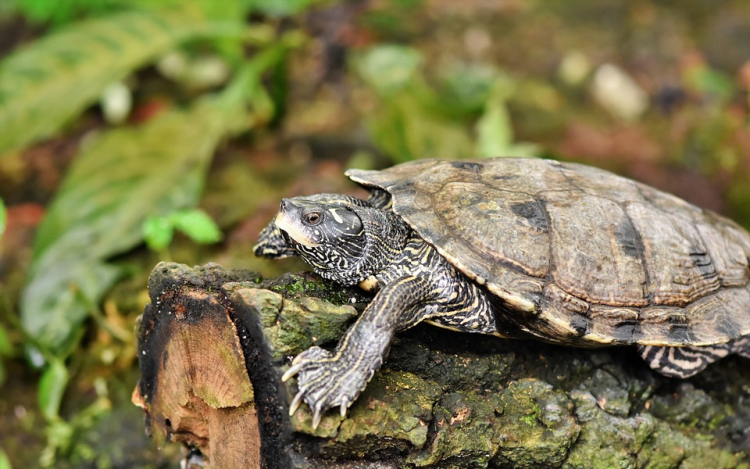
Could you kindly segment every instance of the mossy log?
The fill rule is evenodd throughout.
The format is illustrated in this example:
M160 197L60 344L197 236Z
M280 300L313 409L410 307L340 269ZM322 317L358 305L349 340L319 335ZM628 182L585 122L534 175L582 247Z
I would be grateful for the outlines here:
M750 468L750 361L730 356L690 380L668 379L651 371L630 347L587 350L453 332L421 325L398 336L384 365L343 419L336 409L328 412L315 432L311 427L311 415L304 404L291 419L288 415L289 404L296 390L294 380L284 384L279 380L294 356L312 345L333 346L369 299L358 290L338 287L309 274L290 274L267 281L250 272L228 271L214 264L195 269L163 262L154 269L149 284L151 302L141 319L139 351L142 376L133 400L145 409L147 429L156 440L182 441L190 450L187 463L218 468L568 468Z

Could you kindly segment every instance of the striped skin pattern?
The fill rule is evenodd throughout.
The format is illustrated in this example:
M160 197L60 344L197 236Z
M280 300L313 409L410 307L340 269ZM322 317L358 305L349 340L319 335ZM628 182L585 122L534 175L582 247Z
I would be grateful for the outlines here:
M639 345L638 349L641 356L651 368L657 370L662 374L672 377L681 378L693 375L703 370L710 364L731 354L738 354L750 359L750 337L744 336L726 343L709 346L693 347L664 347Z
M298 255L294 247L288 244L281 231L274 222L270 222L261 232L258 241L254 247L254 252L256 256L277 259L291 257ZM366 202L354 197L346 195L324 193L307 197L310 199L334 205L343 206L371 205L371 201ZM390 203L390 198L388 198L378 206L378 208L386 208ZM380 191L376 191L381 199L384 193L387 197L387 193Z
M333 353L315 346L296 357L284 380L298 373L298 393L289 408L293 414L304 399L314 411L313 425L317 427L323 412L332 407L340 407L342 415L364 388L382 363L395 333L425 321L454 330L498 335L492 304L485 292L459 272L391 211L375 208L361 201L354 203L333 194L323 197L284 199L277 219L263 231L255 252L268 257L286 257L290 247L323 277L348 286L369 281L370 288L378 290L376 297L342 339ZM387 206L387 198L375 199L382 206Z
M315 427L326 409L339 406L343 415L382 363L394 334L424 320L450 329L579 346L637 345L644 360L656 370L670 377L690 377L729 353L750 356L750 235L733 222L649 187L592 167L535 159L503 158L460 162L422 160L379 171L349 171L348 176L372 191L367 202L347 196L327 194L283 200L278 217L263 231L255 252L269 258L299 255L326 279L379 292L332 353L316 346L296 357L283 379L298 375L298 393L289 409L292 414L304 400L312 409Z

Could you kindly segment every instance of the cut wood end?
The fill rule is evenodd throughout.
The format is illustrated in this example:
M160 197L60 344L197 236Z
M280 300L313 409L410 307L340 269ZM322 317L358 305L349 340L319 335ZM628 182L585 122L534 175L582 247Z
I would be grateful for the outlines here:
M146 411L147 405L145 400L141 394L140 390L140 386L137 384L133 391L131 395L131 402L136 406Z

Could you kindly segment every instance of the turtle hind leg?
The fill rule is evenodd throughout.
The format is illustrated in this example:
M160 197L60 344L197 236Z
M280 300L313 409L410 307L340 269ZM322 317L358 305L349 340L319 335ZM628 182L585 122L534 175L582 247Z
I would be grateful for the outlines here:
M732 352L746 358L750 358L750 336L745 336L735 340L735 350Z
M640 355L652 369L668 377L685 378L690 377L700 372L710 364L732 353L738 353L746 356L750 355L750 342L745 337L727 343L708 346L690 347L667 347L638 345L638 350Z

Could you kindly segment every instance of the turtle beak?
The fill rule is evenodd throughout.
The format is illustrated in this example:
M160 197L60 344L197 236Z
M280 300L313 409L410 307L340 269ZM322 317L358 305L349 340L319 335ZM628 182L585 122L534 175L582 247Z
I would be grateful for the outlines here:
M316 247L320 244L312 241L306 233L301 224L302 212L302 208L296 204L290 199L284 199L281 200L279 212L275 220L276 226L281 230L287 233L290 238L301 245L309 247Z

